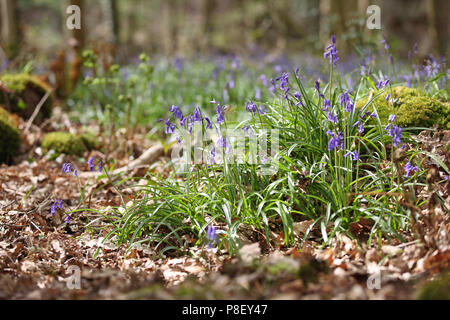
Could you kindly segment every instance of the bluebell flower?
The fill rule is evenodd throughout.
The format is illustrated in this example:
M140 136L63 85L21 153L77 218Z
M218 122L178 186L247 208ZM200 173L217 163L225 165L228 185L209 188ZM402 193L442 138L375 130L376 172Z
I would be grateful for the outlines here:
M316 80L315 83L315 89L316 89L318 93L321 98L324 98L324 96L320 91L320 84L319 80Z
M206 128L208 129L212 129L213 127L212 128L212 123L208 117L203 118L205 119L207 124L206 123Z
M71 168L72 164L70 163L64 163L62 167L62 171L65 173L70 173L72 171Z
M345 111L347 112L351 112L353 109L353 105L352 101L348 101L345 106Z
M76 177L78 176L78 172L77 168L74 168L73 172L73 176Z
M296 104L296 106L300 106L299 105L303 106L302 100L301 98L301 94L298 92L297 91L294 95L294 96L298 101Z
M410 177L411 172L419 170L417 166L412 166L412 165L409 161L404 167L404 169L406 173L405 177Z
M195 110L194 108L193 118L194 122L201 122L202 120L202 115L201 110L199 106L196 106Z
M248 126L244 126L242 129L246 132L249 137L251 137L253 133L253 131L251 127L249 126L251 125L246 125Z
M285 72L279 77L275 79L278 80L276 81L280 80L280 89L284 91L284 98L287 99L288 95L289 90L290 92L289 74Z
M335 124L339 122L339 121L336 115L335 116L332 112L328 112L328 119L330 122L335 123Z
M246 110L254 115L255 115L257 111L257 107L256 104L251 101L249 102L247 102L245 106Z
M333 134L335 133L330 132L331 137L328 146L328 151L331 151L337 148L343 149L344 145L343 140L343 133L341 132L338 133L338 135Z
M323 111L329 111L330 107L331 107L331 103L330 100L326 99L324 99L324 104Z
M383 44L385 49L388 50L389 50L389 45L386 40L387 39L384 39L379 43Z
M94 171L95 165L94 166L94 161L95 157L93 155L87 162L89 166L91 172Z
M358 132L362 134L364 131L364 127L362 122L361 122L358 127Z
M211 249L214 243L215 244L217 241L217 237L216 228L213 226L209 225L207 231L207 232L208 247Z
M259 115L262 115L266 114L267 110L263 107L265 106L259 105L258 110Z
M224 113L220 105L221 104L217 104L217 123L219 124L224 123L225 119L224 121Z
M377 83L376 88L379 89L383 88L389 85L390 80L388 79L384 80L381 80Z
M103 170L102 161L100 161L98 166L98 170L101 174Z
M325 49L324 56L325 59L329 59L330 64L333 64L333 66L336 66L336 64L339 59L338 54L338 50L337 50L335 45L336 43L336 38L333 34L332 38L331 36L332 44L330 45Z
M164 122L166 126L165 133L167 134L171 134L175 132L175 128L177 126L169 121L169 120L160 119L157 121L162 122Z
M295 72L296 77L299 78L299 67L296 67L294 72Z
M57 208L58 204L58 200L55 200L50 209L51 215L52 216L54 216L56 213Z
M169 108L169 112L171 112L175 118L181 119L183 118L183 114L181 110L178 106L173 105Z
M220 148L224 148L224 149L228 148L228 144L227 141L226 136L222 135L217 141L216 146Z

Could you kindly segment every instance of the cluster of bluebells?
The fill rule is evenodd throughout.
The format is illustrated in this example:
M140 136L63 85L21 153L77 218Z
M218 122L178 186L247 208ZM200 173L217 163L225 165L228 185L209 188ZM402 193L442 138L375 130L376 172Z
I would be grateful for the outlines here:
M396 118L396 116L394 115L390 115L389 118L389 123L386 125L385 130L387 131L387 135L393 137L393 142L396 147L401 143L402 133L402 128L398 126L393 124Z
M429 78L434 77L438 74L441 66L436 60L431 53L428 59L427 58L427 63L424 68L425 73Z
M63 200L55 200L50 209L51 215L52 216L54 216L56 213L57 208L62 209L63 207Z
M64 173L69 173L73 172L73 176L77 177L78 176L78 172L77 168L73 167L71 163L64 163L62 167L63 174Z
M350 97L349 95L349 91L345 91L344 93L340 95L340 105L341 107L345 105L345 111L347 112L351 112L353 109L353 101Z
M93 155L87 162L88 165L91 172L93 172L95 169L95 163L94 165L95 158ZM100 160L98 166L98 171L101 173L103 169L102 164L102 163Z
M253 117L257 112L259 115L263 115L266 113L264 109L260 104L259 108L254 102L251 101L246 103L245 107L248 112L252 113Z
M356 150L352 152L350 151L349 151L343 156L346 158L350 156L350 158L351 158L355 161L360 160L359 154L357 150Z
M215 226L209 225L207 229L207 235L208 245L209 249L212 249L213 245L217 242L217 235Z
M280 81L280 89L284 91L284 98L286 99L288 98L288 94L291 88L290 86L289 79L289 74L286 72L284 72L278 77L273 80L276 81ZM274 82L273 83L274 85Z
M331 138L330 138L328 146L328 151L333 151L331 150L338 149L343 150L344 148L344 143L343 139L344 137L343 132L339 131L338 134L333 133L332 131L328 130L327 133Z
M390 81L389 77L388 79L384 80L379 80L379 81L376 86L377 89L381 89L387 87L389 85Z
M418 169L418 167L416 166L414 166L409 162L405 164L404 169L406 173L405 177L410 177L410 176L413 171L417 171Z
M336 48L336 36L332 35L331 38L332 43L325 49L324 56L325 59L329 59L330 64L333 64L336 68L336 64L339 59L338 55L338 51Z

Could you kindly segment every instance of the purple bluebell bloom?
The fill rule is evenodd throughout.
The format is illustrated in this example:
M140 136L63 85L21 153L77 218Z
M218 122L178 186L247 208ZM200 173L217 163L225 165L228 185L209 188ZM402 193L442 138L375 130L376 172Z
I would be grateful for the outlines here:
M169 120L160 119L157 121L162 122L164 122L166 126L165 133L167 134L171 134L175 132L175 128L177 126L169 121Z
M389 45L386 40L387 39L383 39L380 43L384 45L385 50L389 50Z
M219 124L224 123L225 119L224 121L224 114L223 110L218 102L217 107L217 123Z
M330 133L331 137L328 146L328 151L331 151L337 148L343 149L344 145L343 140L343 133L341 132L339 132L337 136L333 133L331 132L327 132L327 134Z
M183 118L183 114L181 110L178 106L173 105L169 108L169 112L171 112L175 118L181 119Z
M377 83L376 88L379 89L386 87L388 85L389 85L390 80L388 79L384 80L381 80Z
M304 106L302 102L301 95L299 92L296 92L294 95L294 97L299 101L296 104L296 106L300 106L298 105Z
M77 168L74 168L73 172L73 176L76 177L78 177L78 172Z
M339 122L339 119L338 121L336 114L335 116L332 112L328 112L328 120L333 123L335 123L335 124Z
M263 107L265 106L260 105L258 108L258 111L259 115L263 115L266 114L267 110Z
M245 126L242 128L246 133L249 137L251 137L253 133L253 131L251 127L249 126L251 125L246 125L248 126Z
M321 98L324 98L324 96L320 91L320 84L319 80L316 80L315 83L315 89L316 89L318 93Z
M196 106L195 110L194 108L193 118L194 122L201 122L202 120L202 115L201 110L199 106Z
M213 127L212 128L212 123L208 117L205 117L204 120L206 120L206 128L208 129L212 129Z
M330 100L326 99L324 99L324 104L323 111L327 111L328 112L331 106L331 104Z
M245 107L247 111L252 113L254 117L254 115L255 115L257 111L257 107L256 104L251 101L249 102L247 102Z
M405 177L410 177L411 172L419 170L417 166L412 166L412 165L409 161L404 167L404 169L406 173Z
M62 171L65 173L70 173L72 171L71 168L72 164L70 163L64 163L62 167Z
M209 246L210 250L217 241L217 235L215 226L209 225L207 230L208 248Z
M338 55L338 51L336 48L336 38L333 34L332 38L331 36L332 44L330 45L325 49L324 56L325 59L329 59L330 64L333 64L333 66L336 66L336 64L339 59Z
M220 148L228 148L228 145L227 141L226 136L222 135L217 141L216 146Z
M55 200L50 209L51 215L52 216L54 216L56 213L58 202L58 200Z
M87 162L89 166L91 172L94 171L95 166L94 161L95 157L93 155Z
M284 91L284 98L287 99L288 95L289 90L290 92L289 74L285 72L280 76L281 77L276 78L276 81L280 80L280 89Z

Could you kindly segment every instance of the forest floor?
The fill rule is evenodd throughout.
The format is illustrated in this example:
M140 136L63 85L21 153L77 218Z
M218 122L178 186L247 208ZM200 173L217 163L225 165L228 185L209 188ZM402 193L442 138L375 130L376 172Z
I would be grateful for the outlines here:
M360 242L340 233L327 247L321 247L321 242L312 235L300 248L286 248L281 241L278 246L267 247L263 242L250 243L244 246L235 257L231 257L223 250L192 246L187 248L183 254L166 252L163 256L148 247L135 247L126 254L127 246L102 241L109 230L106 225L95 228L85 228L86 221L94 219L88 212L74 213L67 224L60 212L51 217L50 208L55 198L64 200L65 209L73 209L77 207L80 196L76 178L61 171L62 162L71 162L87 172L87 164L79 162L77 158L60 158L50 161L40 150L38 142L42 137L42 129L33 125L31 130L24 138L21 154L12 166L0 166L0 299L271 299L416 299L427 282L448 273L450 257L450 223L448 214L434 198L438 193L450 207L450 181L429 178L429 186L420 190L431 203L421 207L413 231L403 232L404 241L382 239L368 247L365 240L370 228L363 220L352 225L352 232ZM81 185L87 184L88 206L96 209L120 205L120 196L108 182L80 176ZM450 130L434 134L426 133L420 134L421 148L441 157L449 156L442 148L450 138ZM138 155L149 146L143 135L136 135L133 144ZM77 266L81 273L80 288L69 288L72 280L71 266ZM121 184L121 192L131 200L135 192L133 185ZM168 158L162 157L150 168L164 172ZM146 170L136 169L127 173L128 176L143 177ZM117 167L126 164L129 159L116 154ZM55 115L54 123L64 123L64 114ZM97 247L101 248L97 257L93 258ZM97 151L86 156L101 156ZM301 230L309 225L296 225ZM90 192L98 188L98 192Z

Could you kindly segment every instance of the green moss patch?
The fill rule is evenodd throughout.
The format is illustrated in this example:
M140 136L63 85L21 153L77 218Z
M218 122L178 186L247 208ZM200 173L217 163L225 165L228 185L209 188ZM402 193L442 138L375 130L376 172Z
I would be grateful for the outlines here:
M20 132L17 126L17 123L13 116L1 107L0 108L0 163L6 162L6 163L10 162L13 156L17 151L20 145L21 140L20 136Z
M404 128L413 127L431 127L437 125L443 129L450 129L450 105L443 103L436 99L426 96L416 89L399 86L392 89L392 95L388 102L385 97L391 93L389 89L373 101L373 104L377 110L380 120L383 125L388 123L388 118L390 114L396 114L396 124ZM369 100L366 98L359 101L356 107L360 109L366 105ZM368 106L367 111L373 111L372 106Z
M46 135L43 140L41 145L45 153L53 149L58 155L62 153L69 155L74 155L81 156L86 149L82 139L70 133L66 132L51 132Z
M33 113L35 108L47 92L51 91L51 87L37 77L27 74L6 74L1 76L0 77L1 87L8 88L0 96L0 104L3 104L8 107L11 112L16 113L25 118L29 118ZM47 118L51 115L51 110L53 103L53 96L50 95L42 107L36 120Z

